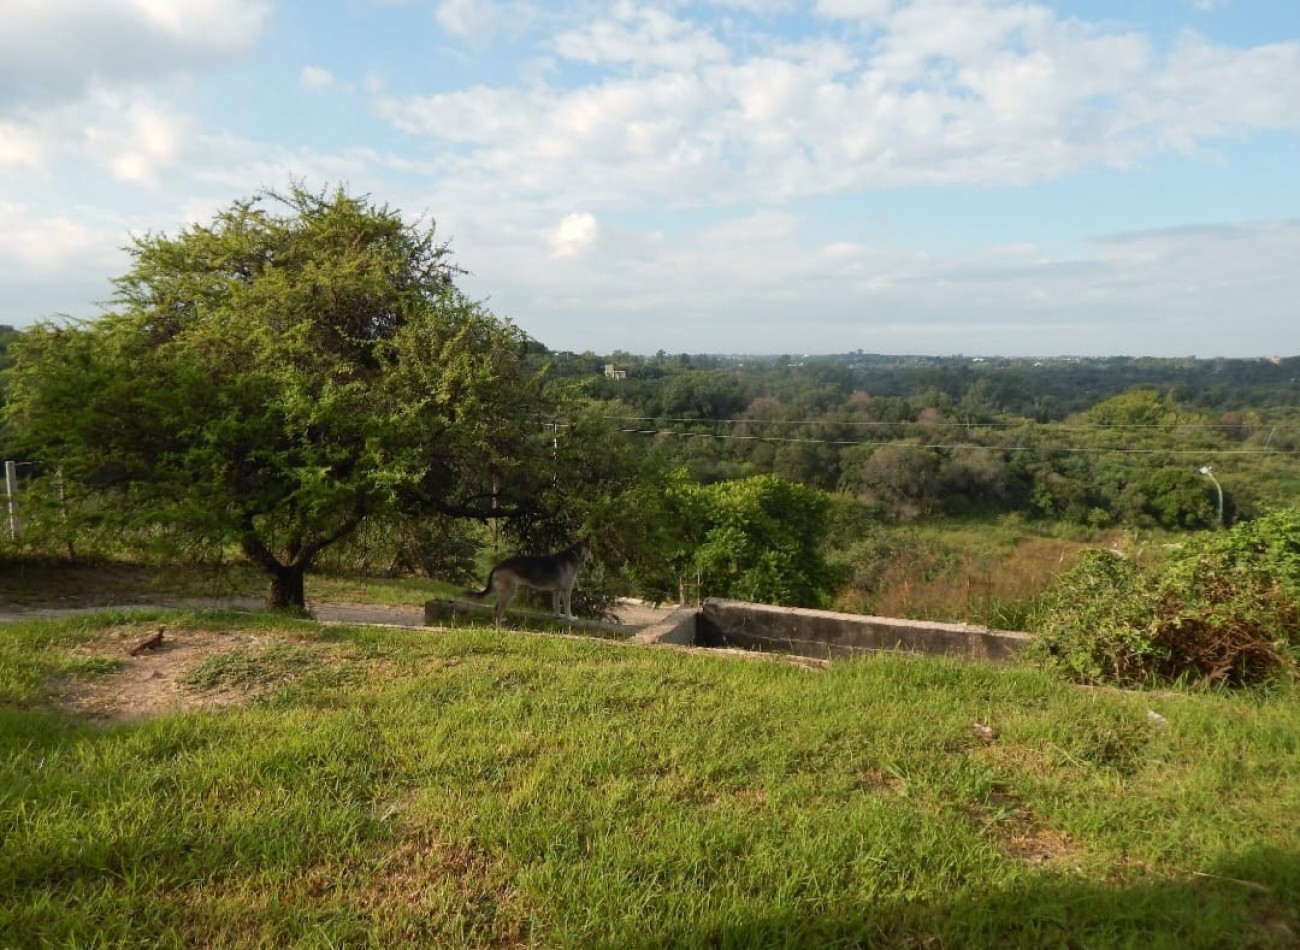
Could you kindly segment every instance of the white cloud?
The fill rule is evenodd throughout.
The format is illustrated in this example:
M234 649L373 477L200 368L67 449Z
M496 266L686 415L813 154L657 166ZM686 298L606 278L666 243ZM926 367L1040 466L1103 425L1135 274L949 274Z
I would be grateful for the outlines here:
M1300 129L1300 42L1239 49L1188 35L1163 54L1144 36L1060 18L1046 6L985 0L923 0L897 8L840 0L821 5L829 15L885 16L879 32L858 43L814 37L801 46L729 49L717 35L652 8L621 3L613 16L556 37L550 47L561 55L598 65L632 66L631 74L604 75L572 88L538 82L525 87L475 87L448 93L380 100L379 112L400 129L463 147L449 160L448 173L516 184L522 192L557 192L556 201L600 201L632 208L666 201L676 205L725 205L915 184L1024 184L1058 177L1091 166L1129 167L1161 152L1191 150L1217 138L1254 129Z
M269 0L185 0L184 4L171 0L127 0L121 5L125 13L135 8L143 15L146 21L183 44L197 44L203 47L227 53L238 53L248 48L259 33L270 10Z
M321 67L306 64L300 72L300 81L303 87L314 90L328 89L335 84L336 80L330 71Z
M0 202L0 258L16 263L21 270L51 273L79 258L100 248L103 234L65 215L43 216L30 206L12 202Z
M45 162L45 147L39 134L31 127L22 127L16 124L0 122L0 168L40 170Z
M814 7L817 14L827 18L854 19L869 22L879 22L885 20L892 11L895 5L894 0L817 0Z
M896 244L857 242L809 243L799 215L769 211L743 215L684 233L666 234L610 231L586 249L582 267L541 266L528 236L495 235L492 271L473 279L470 290L491 289L494 310L521 318L531 334L558 348L652 352L659 349L717 352L825 352L860 348L885 352L972 352L1041 355L1054 353L1256 355L1266 352L1300 352L1300 328L1291 317L1300 287L1300 220L1168 229L1102 238L1073 256L1051 256L1032 246L994 246L958 254L936 254Z
M587 212L575 212L564 216L551 236L550 242L553 258L564 258L576 255L594 243L598 235L598 223L595 216Z
M947 254L867 236L892 230L840 223L836 239L820 239L798 212L821 203L801 200L904 186L1023 185L1095 168L1137 166L1167 152L1202 154L1224 139L1300 127L1300 42L1241 48L1189 33L1167 43L1114 24L1064 18L1042 3L989 0L818 0L819 18L803 17L797 44L741 10L759 14L796 7L787 0L658 0L545 7L525 0L445 0L434 11L444 32L483 54L480 86L430 85L424 95L398 96L374 70L393 68L392 89L418 89L416 75L375 54L352 59L381 120L406 134L389 141L358 125L356 148L307 148L285 135L261 142L238 133L261 117L203 124L190 73L246 55L265 26L268 4L242 0L201 0L197 3L51 0L21 5L0 37L0 322L21 322L58 307L85 314L72 297L103 300L108 276L124 271L123 236L204 221L232 200L295 179L373 194L414 216L428 211L473 274L466 287L550 345L580 349L801 350L1170 352L1285 351L1300 351L1292 310L1300 292L1300 223L1243 224L1110 237L1067 259L1034 246L1078 239L1077 225L1053 223L999 236L1000 246ZM303 89L343 87L308 43L299 81L259 87L304 103ZM535 59L519 61L517 40L528 43Z
M181 150L182 120L161 109L137 102L120 105L110 117L118 120L113 125L92 125L85 132L88 152L101 163L107 165L118 180L141 184L153 184L159 172L176 160Z
M731 9L736 9L759 14L769 14L790 12L798 9L799 5L798 0L706 0L711 5Z
M434 16L440 27L451 36L476 44L484 43L500 34L512 34L521 30L537 15L530 4L519 2L500 2L496 0L441 0L435 7Z
M637 7L627 3L618 5L614 17L598 20L581 29L562 33L552 41L551 47L559 56L572 60L590 63L626 63L636 66L688 70L704 63L725 61L729 55L725 46L703 29L676 18L662 10L646 6Z
M6 4L0 39L0 115L8 108L26 108L78 98L97 85L154 80L243 55L255 44L270 10L269 0L105 0L89 3L79 0L19 0Z
M0 284L6 289L0 300L0 323L19 326L63 312L85 317L94 315L87 306L110 299L112 290L108 277L125 269L125 256L120 249L124 235L122 223L113 224L85 207L52 214L32 203L0 200Z

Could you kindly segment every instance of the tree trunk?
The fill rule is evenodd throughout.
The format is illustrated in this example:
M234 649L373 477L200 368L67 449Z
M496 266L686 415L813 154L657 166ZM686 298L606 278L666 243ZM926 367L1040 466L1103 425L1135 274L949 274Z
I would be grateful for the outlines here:
M246 556L271 576L266 602L269 609L288 611L306 615L305 592L305 574L320 551L350 534L361 523L362 511L360 507L344 519L335 531L306 541L297 536L290 538L284 545L283 558L277 558L268 548L255 529L252 514L245 514L241 541L241 546Z
M298 564L292 564L285 566L281 566L273 572L267 595L267 605L269 609L287 611L306 614L305 593L305 581L306 565Z

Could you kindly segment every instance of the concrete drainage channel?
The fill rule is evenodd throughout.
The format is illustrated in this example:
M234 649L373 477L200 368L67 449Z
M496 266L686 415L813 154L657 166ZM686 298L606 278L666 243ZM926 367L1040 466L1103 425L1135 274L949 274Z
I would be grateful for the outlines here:
M817 659L843 658L883 650L950 656L989 662L1005 662L1026 647L1033 639L1025 633L991 630L980 626L874 617L798 608L788 608L710 598L700 608L682 608L630 639L635 643L722 648L779 653Z

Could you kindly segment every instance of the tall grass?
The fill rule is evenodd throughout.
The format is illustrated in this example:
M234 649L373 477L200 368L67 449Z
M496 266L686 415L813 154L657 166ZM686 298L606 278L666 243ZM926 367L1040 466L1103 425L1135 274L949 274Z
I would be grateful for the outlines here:
M1285 945L1300 933L1300 719L1294 691L1252 696L1169 692L1157 696L1070 688L1044 672L882 656L835 664L819 675L789 665L488 631L320 630L307 623L266 628L228 617L289 644L260 666L246 656L208 662L191 689L249 687L250 703L117 725L70 717L49 705L52 685L71 675L67 660L94 648L101 621L0 626L0 786L0 945L219 945L658 946ZM168 619L178 636L216 621L193 615ZM971 731L974 720L998 730L990 744Z
M999 629L1028 630L1041 604L1042 595L1060 575L1076 564L1084 551L1097 545L1119 548L1148 559L1159 555L1158 541L1140 541L1124 531L1101 533L1080 530L1063 534L1030 532L1021 518L1009 517L994 521L946 521L914 525L877 525L857 541L834 555L834 561L849 578L833 605L835 609L881 616L976 623Z

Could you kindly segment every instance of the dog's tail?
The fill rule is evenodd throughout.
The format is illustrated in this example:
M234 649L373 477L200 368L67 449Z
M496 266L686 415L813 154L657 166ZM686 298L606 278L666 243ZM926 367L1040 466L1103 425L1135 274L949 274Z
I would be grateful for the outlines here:
M482 598L491 592L493 577L495 573L495 568L488 574L485 587L482 591L464 590L465 595L477 598Z

